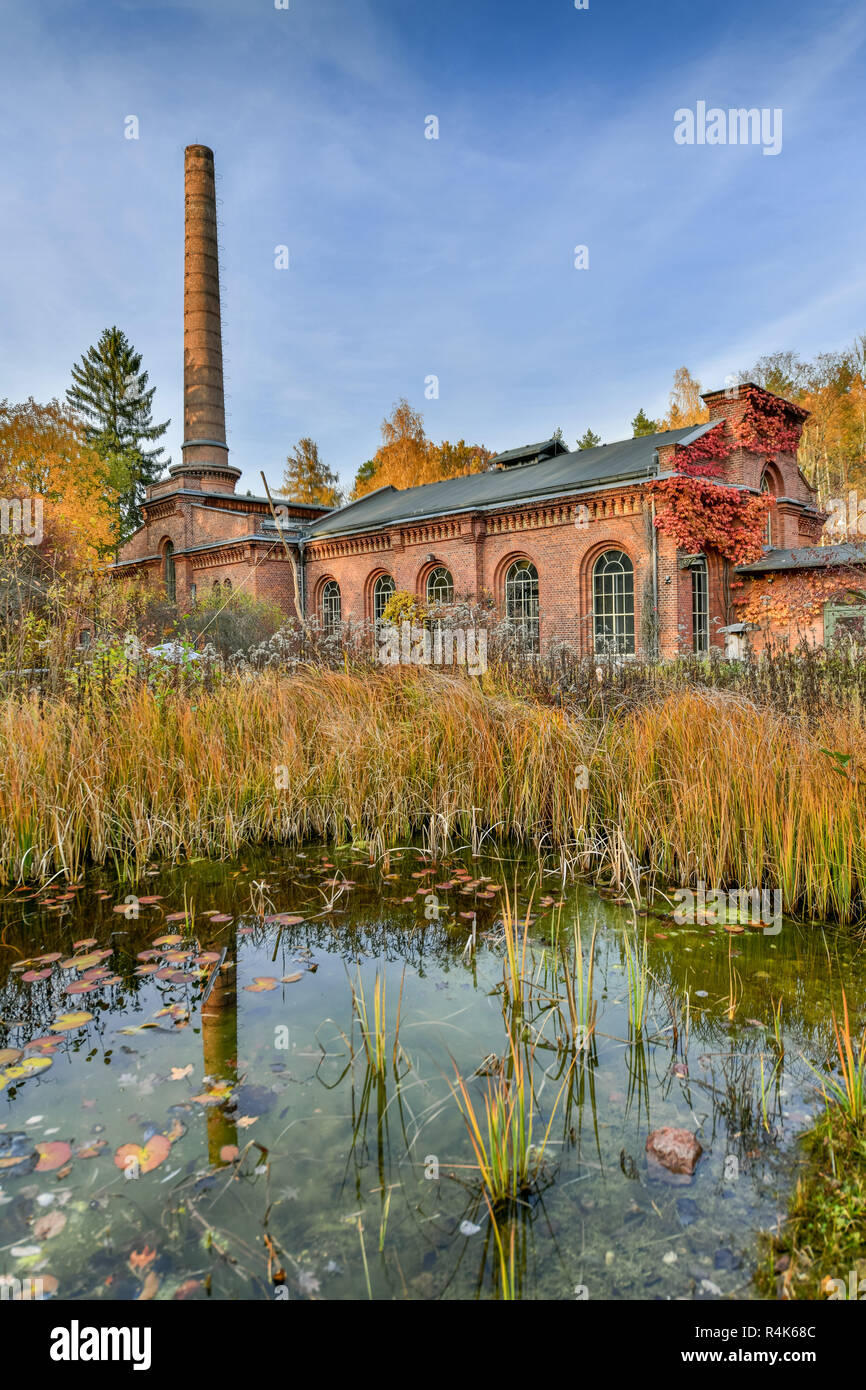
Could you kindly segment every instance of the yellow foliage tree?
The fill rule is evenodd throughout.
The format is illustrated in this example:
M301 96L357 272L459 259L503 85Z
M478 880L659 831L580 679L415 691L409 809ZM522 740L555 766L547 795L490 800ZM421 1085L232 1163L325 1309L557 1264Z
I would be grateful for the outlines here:
M116 491L110 484L107 462L85 441L83 426L72 411L55 400L42 405L31 398L19 405L0 400L0 496L9 502L42 499L42 541L34 548L45 565L58 572L92 566L108 555L114 543L117 522Z

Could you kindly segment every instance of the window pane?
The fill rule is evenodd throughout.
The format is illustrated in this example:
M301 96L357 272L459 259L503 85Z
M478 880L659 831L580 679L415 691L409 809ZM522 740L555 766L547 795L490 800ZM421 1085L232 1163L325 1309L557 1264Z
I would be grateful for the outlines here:
M596 562L594 569L594 628L596 653L635 654L634 579L633 566L627 555L617 549L603 553Z
M382 615L389 599L395 590L395 583L391 575L382 575L375 581L374 594L374 620L377 622L381 621Z
M507 620L518 629L529 650L535 652L539 650L540 631L539 616L538 577L536 567L526 560L520 560L513 563L507 573L505 583L505 607Z
M329 631L333 630L341 624L341 592L338 585L335 581L330 581L324 586L322 600L322 619L323 627Z
M438 566L432 570L427 579L426 592L427 601L431 603L440 603L449 604L453 602L454 592L452 575L446 567Z
M693 649L695 653L706 653L709 647L708 575L705 559L698 565L692 568L692 607Z

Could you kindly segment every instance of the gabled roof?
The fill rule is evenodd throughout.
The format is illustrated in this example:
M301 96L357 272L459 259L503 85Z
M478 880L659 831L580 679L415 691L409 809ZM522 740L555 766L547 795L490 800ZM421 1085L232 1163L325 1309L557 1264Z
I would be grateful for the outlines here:
M311 538L335 536L464 511L500 507L540 498L562 496L584 489L620 481L639 481L657 472L657 450L662 444L678 443L696 437L696 431L705 427L687 426L679 429L628 439L590 449L560 453L537 462L521 463L407 489L384 487L311 523Z

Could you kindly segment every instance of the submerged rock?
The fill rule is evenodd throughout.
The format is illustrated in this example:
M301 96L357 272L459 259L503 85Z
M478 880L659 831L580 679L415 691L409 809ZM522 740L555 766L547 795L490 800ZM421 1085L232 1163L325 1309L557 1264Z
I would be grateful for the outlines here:
M703 1152L702 1147L695 1135L688 1130L665 1126L651 1133L646 1142L646 1153L651 1174L658 1176L675 1175L681 1178L690 1179Z

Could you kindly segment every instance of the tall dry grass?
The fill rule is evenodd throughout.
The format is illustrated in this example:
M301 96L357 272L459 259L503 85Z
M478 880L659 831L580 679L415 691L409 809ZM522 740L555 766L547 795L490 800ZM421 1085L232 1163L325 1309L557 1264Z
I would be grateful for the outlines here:
M88 859L112 863L133 876L153 857L230 856L252 842L355 837L398 843L436 819L437 838L467 839L490 826L499 838L581 847L585 863L606 863L621 875L636 862L670 884L781 888L786 911L843 921L857 916L865 896L864 791L856 774L866 754L866 730L846 716L816 714L813 727L724 693L681 691L654 705L593 720L464 679L411 669L359 675L317 670L294 676L264 673L228 681L212 691L155 693L143 686L127 688L84 709L62 700L0 701L0 870L6 882L62 870L77 876ZM577 773L589 769L586 789Z

